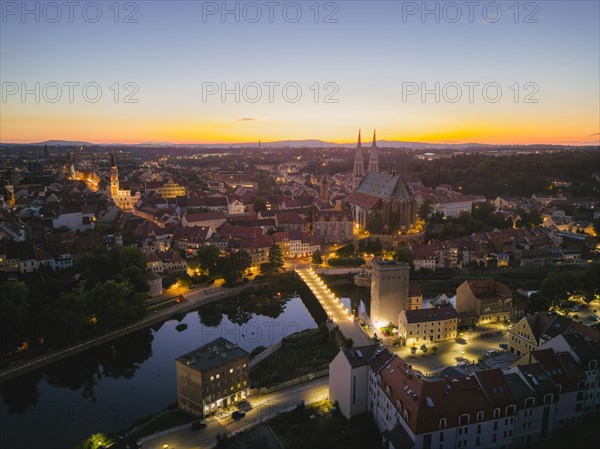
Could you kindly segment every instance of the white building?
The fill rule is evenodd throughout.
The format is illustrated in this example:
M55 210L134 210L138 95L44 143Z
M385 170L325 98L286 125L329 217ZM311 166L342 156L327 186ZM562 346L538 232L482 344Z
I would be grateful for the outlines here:
M378 345L371 345L341 350L329 366L329 399L332 404L337 401L340 413L348 419L367 411L368 385L368 366L370 358L374 355Z

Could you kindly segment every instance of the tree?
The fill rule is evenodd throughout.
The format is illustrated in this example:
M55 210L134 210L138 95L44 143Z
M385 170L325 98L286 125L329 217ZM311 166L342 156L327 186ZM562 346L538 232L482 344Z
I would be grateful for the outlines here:
M276 244L272 244L269 250L268 260L272 267L275 272L277 272L282 269L284 265L283 256L280 247Z
M96 449L101 446L106 447L110 446L113 442L113 440L101 433L93 434L81 443L76 449Z
M428 349L426 345L427 344L422 344L420 348L423 353L427 353Z
M42 311L41 321L47 340L62 343L71 342L86 336L89 332L93 315L91 306L89 296L85 289L85 282L79 282L76 287L69 292L61 294L55 302L46 305Z
M29 289L25 283L21 282L3 282L0 291L0 323L5 330L7 326L13 326L18 327L26 323L30 306L27 298L29 293Z
M408 246L399 246L394 252L394 259L398 261L406 263L410 265L414 264L413 263L413 256L412 252Z
M242 276L245 270L249 268L251 265L252 260L250 254L245 250L241 250L231 254L231 255L225 258L223 269L223 278L227 284L232 284L238 281Z
M253 208L255 213L258 213L267 209L267 198L266 198L262 196L258 196L254 199Z
M144 295L136 293L132 284L127 281L123 282L118 282L114 280L110 280L93 288L89 294L91 303L91 307L97 319L98 325L103 328L107 328L121 325L138 319L142 317L146 309L146 305Z
M418 212L419 217L423 220L427 219L432 212L433 210L432 204L431 200L427 199L420 205Z
M415 355L418 349L417 347L413 345L410 350L411 350L411 354Z
M434 353L438 353L437 352L439 348L438 347L434 345L435 346L431 346L433 347L431 348Z
M193 270L197 269L204 275L214 278L218 277L222 273L219 273L219 267L220 249L213 245L206 245L201 247L197 251L197 255L188 261L188 266Z
M312 263L318 265L322 264L323 263L323 259L321 255L320 250L317 249L313 254L312 257Z
M551 301L547 299L544 295L539 292L534 292L529 298L529 303L528 312L533 313L543 312L548 310L551 304Z

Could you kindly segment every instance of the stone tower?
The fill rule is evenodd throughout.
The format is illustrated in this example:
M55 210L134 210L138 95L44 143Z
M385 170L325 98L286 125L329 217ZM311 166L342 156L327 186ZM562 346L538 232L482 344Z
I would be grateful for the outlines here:
M113 198L118 196L119 184L118 174L118 170L114 156L111 152L110 167L110 193Z
M376 145L376 131L374 130L373 136L373 140L370 152L368 167L367 172L375 173L379 173L378 153Z

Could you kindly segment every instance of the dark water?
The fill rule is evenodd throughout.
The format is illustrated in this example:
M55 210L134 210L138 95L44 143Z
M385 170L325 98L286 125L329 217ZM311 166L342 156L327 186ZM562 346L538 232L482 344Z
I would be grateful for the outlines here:
M234 298L209 305L180 317L132 334L0 385L0 448L70 448L94 432L114 432L127 428L138 418L158 412L176 401L175 358L220 336L233 341L249 352L259 345L268 346L297 331L315 327L321 312L309 301L306 305L300 297L276 302L251 303ZM188 324L187 329L180 332L175 327L181 323Z

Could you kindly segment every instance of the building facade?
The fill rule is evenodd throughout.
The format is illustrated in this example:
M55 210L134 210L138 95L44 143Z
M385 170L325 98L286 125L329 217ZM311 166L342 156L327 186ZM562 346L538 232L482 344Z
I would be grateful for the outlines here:
M225 407L244 399L249 395L249 354L244 350L233 343L223 338L219 338L176 359L177 387L179 408L183 410L198 416L204 416L214 412L219 408Z
M399 315L402 310L407 310L409 306L409 265L393 260L384 260L377 258L373 260L371 268L371 321L377 330L381 327L387 326L390 322L397 326Z
M409 346L416 345L420 345L424 343L433 343L457 338L458 314L452 305L444 305L446 306L416 310L405 310L401 311L398 325L399 337Z
M456 295L456 307L459 312L462 312L468 316L475 316L480 325L491 322L502 322L511 318L512 300L512 292L508 286L493 279L486 280L469 280L465 281L457 288Z

